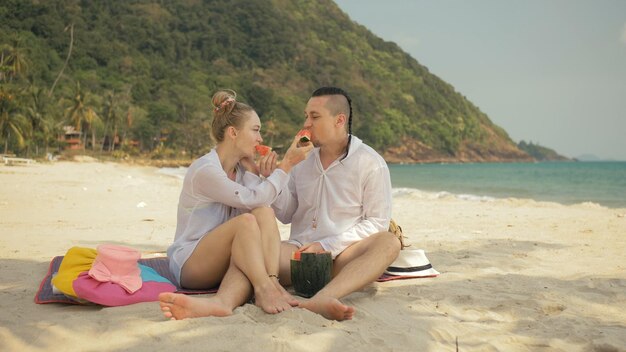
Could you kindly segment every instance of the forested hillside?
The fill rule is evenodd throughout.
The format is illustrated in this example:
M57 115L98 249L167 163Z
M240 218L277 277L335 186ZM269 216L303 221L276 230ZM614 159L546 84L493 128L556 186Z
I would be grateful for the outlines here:
M572 161L568 158L559 154L554 150L540 145L532 142L527 142L523 140L518 143L518 147L527 153L531 156L538 161Z
M502 130L474 105L393 43L384 41L351 20L332 1L276 0L134 0L130 1L50 0L3 0L0 4L0 139L4 150L30 155L63 145L56 139L65 125L76 126L88 148L105 151L117 148L125 153L148 153L154 157L196 156L210 149L210 97L217 88L231 88L239 93L240 99L255 107L264 123L264 139L277 147L291 139L303 122L303 108L311 92L320 85L336 85L347 89L354 101L354 132L393 162L449 160L495 161L500 160L531 160ZM107 142L117 138L122 141L120 146Z

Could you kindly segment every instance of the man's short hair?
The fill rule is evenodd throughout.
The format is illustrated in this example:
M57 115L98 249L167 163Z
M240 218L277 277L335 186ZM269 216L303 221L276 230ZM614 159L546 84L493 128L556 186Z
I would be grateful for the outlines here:
M328 96L329 98L326 103L325 107L335 116L342 113L348 118L352 117L351 116L351 100L347 93L343 89L336 87L321 87L313 92L312 97Z

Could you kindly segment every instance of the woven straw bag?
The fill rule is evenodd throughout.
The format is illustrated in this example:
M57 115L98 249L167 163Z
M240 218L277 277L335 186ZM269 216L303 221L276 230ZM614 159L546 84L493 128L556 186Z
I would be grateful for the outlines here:
M390 221L389 229L388 231L395 235L399 240L401 244L401 249L403 249L410 246L411 245L405 245L404 238L406 238L403 234L402 229L392 218Z

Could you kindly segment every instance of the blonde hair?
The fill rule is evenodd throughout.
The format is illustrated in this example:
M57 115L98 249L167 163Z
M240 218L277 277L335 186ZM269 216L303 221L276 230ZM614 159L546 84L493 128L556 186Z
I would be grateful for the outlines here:
M212 98L213 110L212 132L211 133L213 138L218 143L223 141L226 129L231 126L237 128L241 128L245 121L249 116L249 112L254 111L251 107L246 104L237 101L236 98L237 95L235 91L228 89L216 91Z

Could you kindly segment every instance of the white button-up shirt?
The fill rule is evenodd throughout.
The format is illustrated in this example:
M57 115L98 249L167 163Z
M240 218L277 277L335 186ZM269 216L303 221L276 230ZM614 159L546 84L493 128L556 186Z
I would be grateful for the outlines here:
M391 184L389 170L385 161L377 152L356 137L352 136L349 152L345 159L334 161L325 171L322 166L319 154L319 148L314 149L306 159L291 170L289 184L282 191L278 198L272 205L279 220L284 223L291 223L290 242L301 245L318 242L335 257L351 244L379 231L387 231L391 217Z
M176 233L173 244L169 247L167 252L170 264L170 269L180 284L180 271L201 238L218 226L240 214L261 206L269 206L277 197L282 187L286 187L289 179L287 174L282 169L276 169L267 179L263 180L256 175L246 171L240 164L237 165L236 180L232 181L223 169L217 153L215 149L194 161L187 171L183 183L183 188L179 198Z

